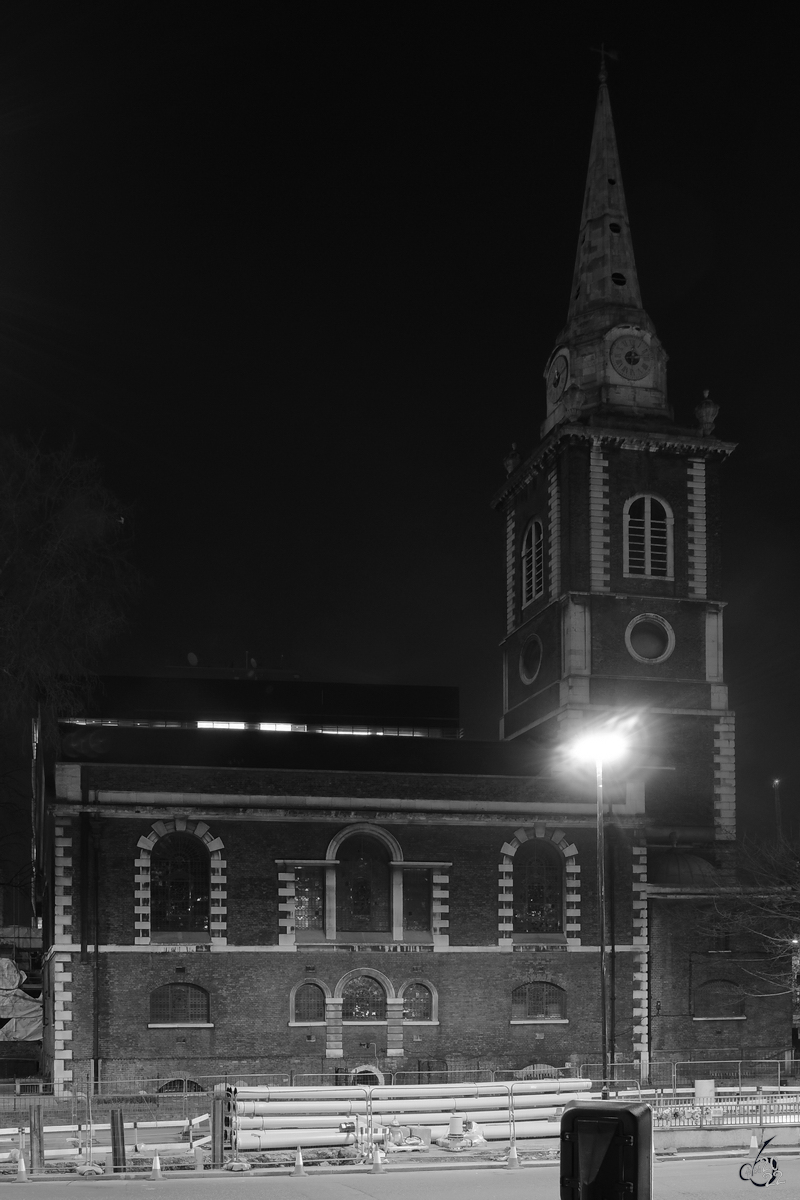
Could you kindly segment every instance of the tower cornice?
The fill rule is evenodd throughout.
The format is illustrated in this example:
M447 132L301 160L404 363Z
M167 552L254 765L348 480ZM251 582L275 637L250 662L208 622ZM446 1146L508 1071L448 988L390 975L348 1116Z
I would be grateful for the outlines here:
M491 507L498 508L509 498L549 467L564 442L575 444L581 442L602 447L666 453L678 456L692 455L706 459L726 459L736 448L736 443L725 442L695 431L677 429L666 432L654 431L638 431L627 426L623 429L579 424L558 425L508 477L492 498Z

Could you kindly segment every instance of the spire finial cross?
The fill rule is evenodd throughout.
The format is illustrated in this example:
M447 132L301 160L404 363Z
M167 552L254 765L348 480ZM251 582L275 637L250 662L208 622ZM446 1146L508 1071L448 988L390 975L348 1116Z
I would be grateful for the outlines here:
M614 61L618 61L618 56L616 52L606 49L603 41L600 48L592 47L591 50L600 55L600 69L598 78L601 83L607 82L606 57Z

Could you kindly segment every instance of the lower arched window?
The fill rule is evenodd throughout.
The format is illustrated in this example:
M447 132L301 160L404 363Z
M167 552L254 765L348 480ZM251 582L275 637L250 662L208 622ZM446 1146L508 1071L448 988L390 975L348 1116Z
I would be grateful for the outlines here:
M299 1022L325 1022L325 994L318 985L307 983L300 986L297 990L294 997L294 1021Z
M563 933L563 859L556 848L537 838L524 843L515 854L513 868L513 913L515 933L529 935L553 935Z
M433 998L430 988L420 983L412 983L405 987L403 994L403 1019L413 1021L431 1021L433 1017Z
M342 991L343 1002L342 1019L346 1021L386 1021L386 993L380 982L372 977L364 975L353 978L344 987Z
M560 986L544 981L535 981L515 987L512 992L512 1021L527 1021L566 1020L566 992Z
M694 1019L735 1019L744 1017L744 995L741 989L736 983L726 980L712 980L696 986L694 996Z
M209 1012L209 995L202 987L186 983L171 983L155 989L150 996L150 1024L208 1024L210 1019Z

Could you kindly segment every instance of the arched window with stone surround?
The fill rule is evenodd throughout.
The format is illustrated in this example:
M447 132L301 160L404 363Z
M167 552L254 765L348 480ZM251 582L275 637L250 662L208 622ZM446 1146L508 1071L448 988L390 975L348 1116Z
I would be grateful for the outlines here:
M321 987L314 983L306 982L299 986L294 994L292 1019L297 1023L319 1023L325 1021L325 994Z
M674 578L673 548L673 530L674 522L672 510L665 500L649 494L641 494L627 499L623 511L623 575L657 578Z
M194 835L184 832L176 832L160 838L153 847L150 860L150 882L151 930L155 933L208 933L210 926L210 855L204 843Z
M346 982L342 990L343 1005L342 1010L342 1020L359 1022L366 1021L385 1021L387 1013L386 992L379 980L368 974L359 974Z
M438 998L435 987L429 981L414 980L402 986L399 992L403 1002L403 1018L405 1022L418 1023L438 1022Z
M391 900L390 857L387 847L376 838L364 833L359 833L346 839L339 848L339 868L337 882L337 930L357 932L380 932L389 935L392 927L390 907Z
M564 933L564 866L563 857L555 847L542 839L532 839L525 842L516 852L513 863L513 919L514 933L529 935L555 935Z

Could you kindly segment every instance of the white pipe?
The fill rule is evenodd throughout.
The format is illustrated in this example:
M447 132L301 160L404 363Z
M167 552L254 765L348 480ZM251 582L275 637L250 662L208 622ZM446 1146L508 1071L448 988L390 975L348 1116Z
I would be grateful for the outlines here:
M390 1085L373 1085L368 1089L382 1101L391 1097L420 1098L435 1096L462 1096L490 1094L507 1094L507 1088L513 1081L516 1095L588 1091L592 1089L592 1079L570 1079L521 1080L493 1083ZM275 1099L300 1101L309 1099L332 1100L362 1099L364 1095L365 1087L348 1086L292 1087L283 1086L279 1087L236 1087L237 1099L271 1101Z
M295 1147L319 1147L355 1144L355 1134L336 1133L330 1130L320 1130L286 1131L277 1130L258 1132L249 1130L240 1132L238 1144L241 1151L256 1150L289 1149ZM560 1135L560 1123L551 1121L516 1121L516 1137L554 1137ZM510 1123L484 1124L481 1131L487 1140L508 1140L510 1136ZM447 1136L449 1129L449 1122L431 1127L432 1139ZM375 1140L382 1140L383 1130L375 1129Z
M258 1130L283 1129L317 1129L330 1128L337 1129L342 1120L339 1115L312 1115L275 1117L265 1116L242 1117L238 1118L239 1129ZM451 1113L440 1110L435 1112L426 1113L421 1117L417 1114L409 1115L402 1112L376 1114L373 1121L377 1127L389 1127L396 1115L399 1123L432 1126L449 1121ZM470 1119L481 1122L490 1122L507 1119L509 1111L508 1104L496 1108L471 1111L467 1114ZM559 1110L557 1106L549 1106L525 1111L525 1117L529 1120L551 1120Z
M495 1107L508 1109L508 1090L495 1096L462 1097L434 1096L424 1099L411 1098L383 1099L373 1100L373 1111L393 1114L439 1112L443 1110L470 1112L474 1110ZM345 1101L341 1103L326 1100L285 1103L249 1100L236 1100L235 1111L239 1117L323 1114L338 1114L344 1117L366 1113L365 1101ZM521 1095L514 1090L514 1107L532 1107L562 1105L571 1099L587 1098L590 1092L573 1093Z

